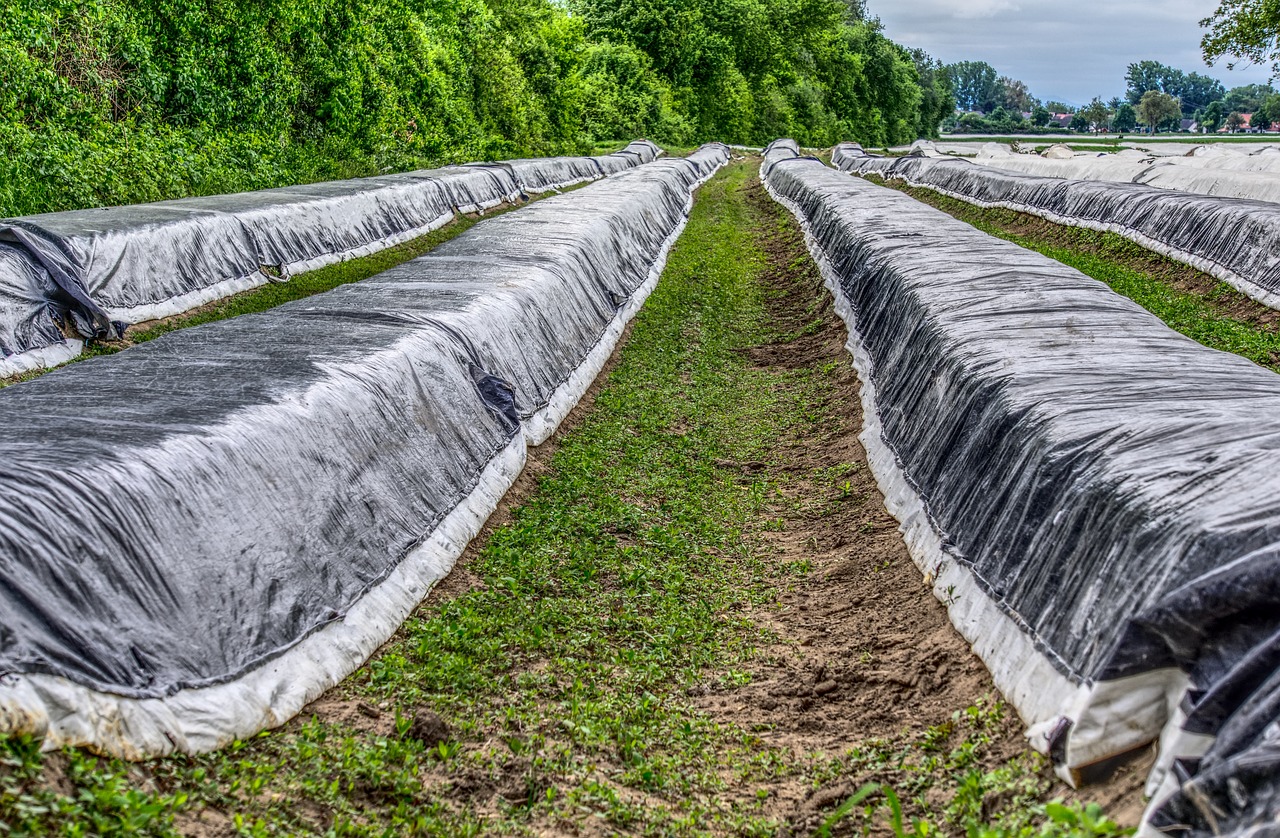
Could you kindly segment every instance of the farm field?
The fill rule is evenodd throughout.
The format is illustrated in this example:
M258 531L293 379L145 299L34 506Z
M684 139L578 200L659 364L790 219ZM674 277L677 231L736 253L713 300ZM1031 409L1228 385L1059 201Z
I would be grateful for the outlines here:
M857 437L861 424L844 334L794 220L764 193L751 160L732 163L704 187L661 281L600 380L555 437L532 452L524 475L455 570L372 661L285 726L207 755L129 764L68 750L41 756L30 739L6 738L0 817L17 834L480 834L881 834L894 828L884 792L855 793L874 782L893 790L906 814L950 833L989 824L993 835L1018 835L1047 820L1064 834L1106 835L1119 831L1093 809L1043 804L1065 792L1022 738L1020 725L920 577L883 505ZM1106 787L1089 790L1122 825L1137 822L1142 765L1138 762Z

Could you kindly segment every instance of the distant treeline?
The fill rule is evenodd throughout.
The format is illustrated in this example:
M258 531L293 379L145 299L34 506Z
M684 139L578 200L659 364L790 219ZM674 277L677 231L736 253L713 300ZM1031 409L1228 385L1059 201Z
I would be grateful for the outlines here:
M758 145L783 135L817 146L853 138L868 144L898 143L933 134L954 105L935 61L890 42L855 0L265 0L14 0L0 7L0 216L222 192L467 160L589 151L598 144L644 136L681 147L713 139Z

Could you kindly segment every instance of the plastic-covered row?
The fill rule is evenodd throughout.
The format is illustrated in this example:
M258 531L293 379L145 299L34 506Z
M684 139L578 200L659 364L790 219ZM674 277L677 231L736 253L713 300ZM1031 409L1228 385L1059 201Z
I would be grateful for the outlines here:
M1175 332L1136 304L1061 263L993 237L894 190L842 175L809 160L776 164L766 186L799 217L850 332L850 348L863 385L864 443L890 511L899 519L911 553L953 621L991 670L996 684L1029 725L1033 744L1050 755L1060 774L1078 784L1103 775L1113 759L1158 739L1161 753L1149 780L1148 826L1190 835L1239 834L1280 817L1280 474L1280 377L1237 356L1208 349Z
M1249 168L1250 157L1219 151L1192 157L1180 156L1156 156L1136 150L1127 150L1112 154L1067 153L1057 158L1028 154L1016 154L997 144L987 143L976 157L976 162L1008 170L1059 178L1145 184L1158 188L1212 196L1274 202L1280 202L1280 173L1266 168L1266 157L1257 168ZM1239 170L1230 161L1239 158Z
M1044 177L975 164L963 159L914 157L884 158L849 152L841 155L840 168L844 171L900 179L913 186L923 186L979 206L1007 208L1031 214L1059 223L1114 233L1214 276L1270 307L1280 307L1280 205L1266 202L1214 197L1160 189L1139 184Z
M719 146L642 167L477 225L431 253L372 278L267 311L178 331L114 355L90 359L0 391L0 665L0 729L43 735L46 745L83 744L128 757L206 750L285 721L376 651L449 568L521 469L527 445L544 441L596 377L629 319L650 292L691 205L693 189L729 158Z
M366 255L416 237L446 224L458 213L477 212L536 193L597 179L653 160L659 149L648 141L637 141L614 155L517 160L498 164L477 164L350 180L300 185L254 192L166 201L150 204L64 212L0 220L0 240L6 247L0 279L0 377L72 358L80 349L80 338L114 338L128 325L181 313L213 300L344 259ZM27 261L24 267L9 265L16 258Z

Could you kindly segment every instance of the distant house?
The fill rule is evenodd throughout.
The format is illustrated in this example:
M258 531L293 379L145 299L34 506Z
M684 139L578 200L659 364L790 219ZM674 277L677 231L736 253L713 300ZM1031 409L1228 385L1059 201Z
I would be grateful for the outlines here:
M1271 125L1254 128L1252 121L1253 114L1249 113L1240 114L1243 121L1236 132L1255 133L1271 129ZM1232 133L1224 121L1223 126L1219 128L1217 133Z
M1049 125L1066 129L1069 127L1074 115L1073 113L1053 113L1050 117Z
M1179 130L1183 132L1200 133L1200 124L1193 119L1184 119L1181 120Z

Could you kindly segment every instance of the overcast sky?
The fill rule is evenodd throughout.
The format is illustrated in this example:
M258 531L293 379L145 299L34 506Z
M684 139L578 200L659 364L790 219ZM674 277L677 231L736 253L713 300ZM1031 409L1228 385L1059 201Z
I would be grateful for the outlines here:
M987 61L1001 74L1023 80L1035 97L1079 105L1098 95L1105 100L1124 95L1126 66L1133 61L1149 59L1217 78L1227 87L1267 81L1268 67L1227 70L1223 60L1210 69L1202 61L1199 46L1202 31L1197 22L1217 9L1217 0L868 0L869 12L882 20L887 36L909 47L920 47L947 63L968 60Z

